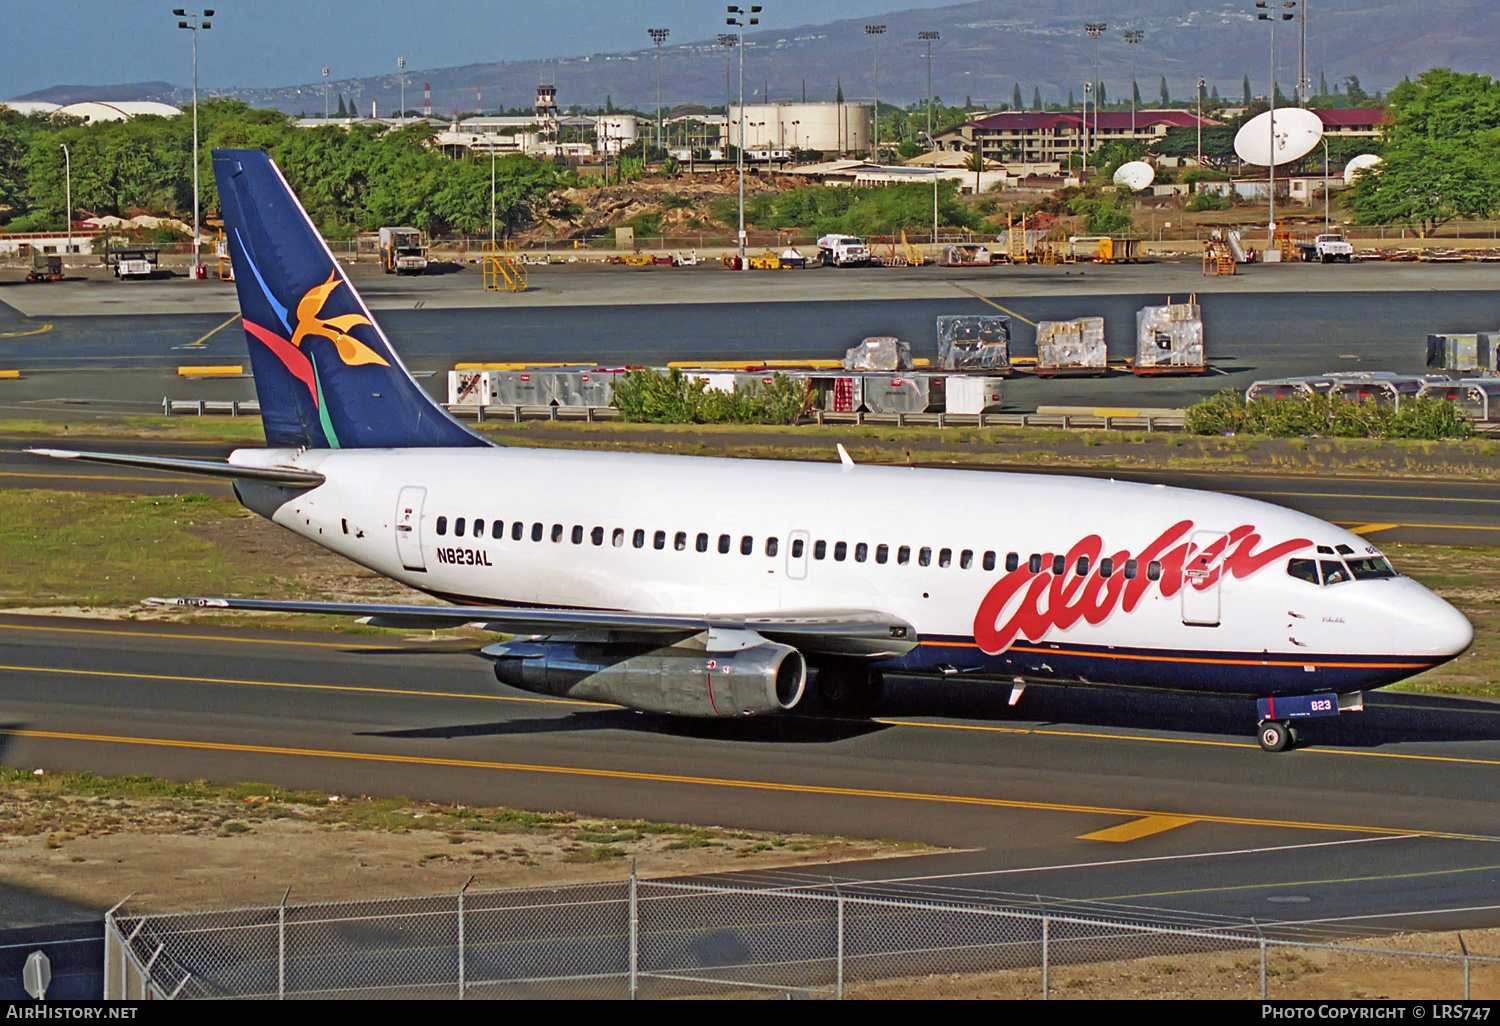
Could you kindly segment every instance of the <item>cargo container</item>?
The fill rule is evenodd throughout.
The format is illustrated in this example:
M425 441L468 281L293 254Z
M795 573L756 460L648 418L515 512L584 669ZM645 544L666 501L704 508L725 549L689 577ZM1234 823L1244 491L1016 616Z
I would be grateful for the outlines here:
M1430 398L1451 401L1471 420L1488 423L1500 420L1500 378L1472 378L1463 381L1451 382L1430 382L1422 387L1417 394L1419 398Z
M1186 303L1144 307L1137 313L1137 349L1133 369L1137 375L1172 374L1201 374L1207 371L1206 355L1201 307L1194 299Z
M1497 364L1497 352L1500 348L1500 333L1481 332L1477 333L1441 333L1428 335L1426 364L1429 368L1466 373L1498 373L1500 368Z
M1000 411L1002 407L1003 385L1004 379L998 376L978 375L949 375L944 382L946 412L953 414L980 414Z
M1010 331L1009 318L997 315L946 315L936 318L938 341L938 364L943 370L964 371L982 371L994 375L1006 376L1012 372L1009 355Z
M944 409L944 378L925 375L900 375L866 374L863 381L863 406L870 413L919 413Z
M1063 374L1103 375L1108 372L1107 351L1104 336L1104 319L1100 317L1087 317L1068 321L1042 321L1037 326L1037 353L1036 374L1048 377Z
M1332 395L1355 401L1371 401L1383 406L1398 408L1402 399L1416 396L1429 381L1420 377L1382 374L1336 381L1330 391Z

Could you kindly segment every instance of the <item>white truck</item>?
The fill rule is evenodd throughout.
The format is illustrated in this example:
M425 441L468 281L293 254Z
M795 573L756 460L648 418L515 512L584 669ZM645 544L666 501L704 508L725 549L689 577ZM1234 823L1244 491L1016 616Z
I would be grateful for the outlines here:
M383 227L378 230L382 266L386 273L405 274L425 274L428 266L427 246L422 232L414 228L396 227Z
M1341 233L1326 233L1317 235L1311 242L1298 242L1301 259L1305 262L1318 261L1325 263L1336 261L1352 262L1353 247Z
M818 257L824 266L861 266L869 264L872 258L869 248L862 239L854 236L831 234L817 239Z

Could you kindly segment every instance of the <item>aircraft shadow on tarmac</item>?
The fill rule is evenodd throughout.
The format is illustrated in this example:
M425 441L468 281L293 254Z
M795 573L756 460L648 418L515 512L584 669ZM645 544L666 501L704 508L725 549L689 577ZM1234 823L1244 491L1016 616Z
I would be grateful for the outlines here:
M826 744L889 730L887 725L868 720L828 719L805 716L781 716L726 719L699 719L664 716L611 708L572 713L565 717L537 718L385 731L357 732L357 736L415 739L439 739L612 730L667 735L691 739L749 743Z
M1010 685L973 681L923 681L888 678L884 697L875 715L892 718L922 716L1060 726L1154 730L1223 735L1248 741L1254 736L1256 705L1248 699L1081 687L1030 686L1015 708L1005 704ZM1298 721L1299 744L1332 747L1373 748L1405 742L1450 743L1500 740L1500 705L1460 697L1381 692L1367 692L1365 711L1331 718Z

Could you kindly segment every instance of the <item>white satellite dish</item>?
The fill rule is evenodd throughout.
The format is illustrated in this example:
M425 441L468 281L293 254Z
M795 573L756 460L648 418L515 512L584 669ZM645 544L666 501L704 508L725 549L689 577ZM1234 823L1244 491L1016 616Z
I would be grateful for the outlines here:
M1344 171L1344 181L1347 186L1353 186L1359 173L1382 162L1382 158L1374 154L1364 154L1355 157L1348 162Z
M1278 165L1297 160L1312 151L1323 138L1323 123L1315 113L1301 108L1288 107L1262 113L1243 126L1236 135L1234 145L1236 153L1245 163L1267 167L1273 162ZM1272 133L1272 120L1274 114L1274 143Z
M1127 187L1133 190L1143 189L1150 185L1154 179L1154 168L1149 164L1143 161L1130 161L1120 166L1114 174L1113 179L1113 184Z

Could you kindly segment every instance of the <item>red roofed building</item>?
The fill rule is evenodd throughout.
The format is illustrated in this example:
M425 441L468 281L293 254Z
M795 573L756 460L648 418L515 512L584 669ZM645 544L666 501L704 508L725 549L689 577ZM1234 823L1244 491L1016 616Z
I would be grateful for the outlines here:
M1323 122L1325 135L1337 138L1380 138L1387 122L1385 108L1351 108L1341 109L1313 110Z
M998 113L967 122L938 134L935 140L944 149L973 151L977 149L986 158L1004 162L1027 161L1066 161L1071 155L1082 151L1084 138L1083 115L1075 112L1033 112L1015 111ZM1134 139L1149 144L1164 136L1168 129L1175 127L1196 127L1201 121L1193 112L1178 109L1152 110L1142 109L1132 114L1127 111L1104 111L1097 114L1097 131L1094 111L1089 112L1088 140L1090 150L1111 142ZM1205 127L1216 126L1219 122L1205 118L1200 123Z

